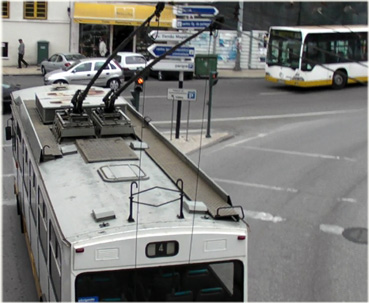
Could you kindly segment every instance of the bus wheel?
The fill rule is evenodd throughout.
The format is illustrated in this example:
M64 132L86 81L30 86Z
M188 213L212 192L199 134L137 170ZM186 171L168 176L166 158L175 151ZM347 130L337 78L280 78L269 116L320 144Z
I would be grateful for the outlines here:
M345 72L341 71L336 71L333 76L332 85L333 88L336 89L340 89L344 88L347 82L347 75Z

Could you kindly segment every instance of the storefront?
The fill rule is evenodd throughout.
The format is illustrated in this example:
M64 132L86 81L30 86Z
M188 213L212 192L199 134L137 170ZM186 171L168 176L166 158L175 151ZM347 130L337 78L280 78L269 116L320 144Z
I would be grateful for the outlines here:
M108 54L112 52L124 39L130 35L134 28L142 24L155 10L155 4L142 5L136 4L108 3L75 3L73 18L75 22L79 23L79 52L89 57L96 57L100 56L99 51L100 40L102 39L106 45L108 50ZM163 11L159 20L154 17L150 23L150 31L156 28L171 28L172 21L175 17L172 12L172 8L168 5ZM145 53L148 42L147 30L128 43L122 51L129 51Z

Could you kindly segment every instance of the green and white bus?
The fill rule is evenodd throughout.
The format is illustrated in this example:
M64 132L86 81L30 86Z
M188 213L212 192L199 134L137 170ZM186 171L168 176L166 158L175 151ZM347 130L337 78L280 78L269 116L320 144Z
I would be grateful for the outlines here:
M368 80L368 51L367 47L368 39L368 29L367 25L358 25L342 26L334 25L330 26L302 26L290 27L274 26L270 28L265 71L266 72L265 79L272 82L301 87L331 86L338 89L342 88L351 83L366 83Z

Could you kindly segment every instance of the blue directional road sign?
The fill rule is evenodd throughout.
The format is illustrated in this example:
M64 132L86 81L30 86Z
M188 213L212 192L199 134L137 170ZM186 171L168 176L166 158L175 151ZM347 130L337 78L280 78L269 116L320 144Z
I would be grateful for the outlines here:
M194 58L195 54L195 48L193 47L182 46L177 49L172 53L169 55L165 57L169 58ZM148 47L148 50L153 56L158 57L162 55L166 52L170 50L172 46L164 44L152 44L152 45Z
M177 16L189 16L193 15L198 16L209 17L217 15L219 12L216 7L208 6L174 6L173 9L173 13Z
M202 29L211 25L212 21L213 20L207 19L173 19L172 23L172 27L178 29Z

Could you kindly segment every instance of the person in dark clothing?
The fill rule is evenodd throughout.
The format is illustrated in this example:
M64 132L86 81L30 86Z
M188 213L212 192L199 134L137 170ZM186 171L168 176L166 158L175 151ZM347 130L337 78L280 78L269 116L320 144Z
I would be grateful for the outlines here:
M25 46L22 40L23 39L19 39L19 44L20 42L18 49L18 68L22 68L22 67L21 63L25 64L27 69L29 64L23 59L25 52Z

